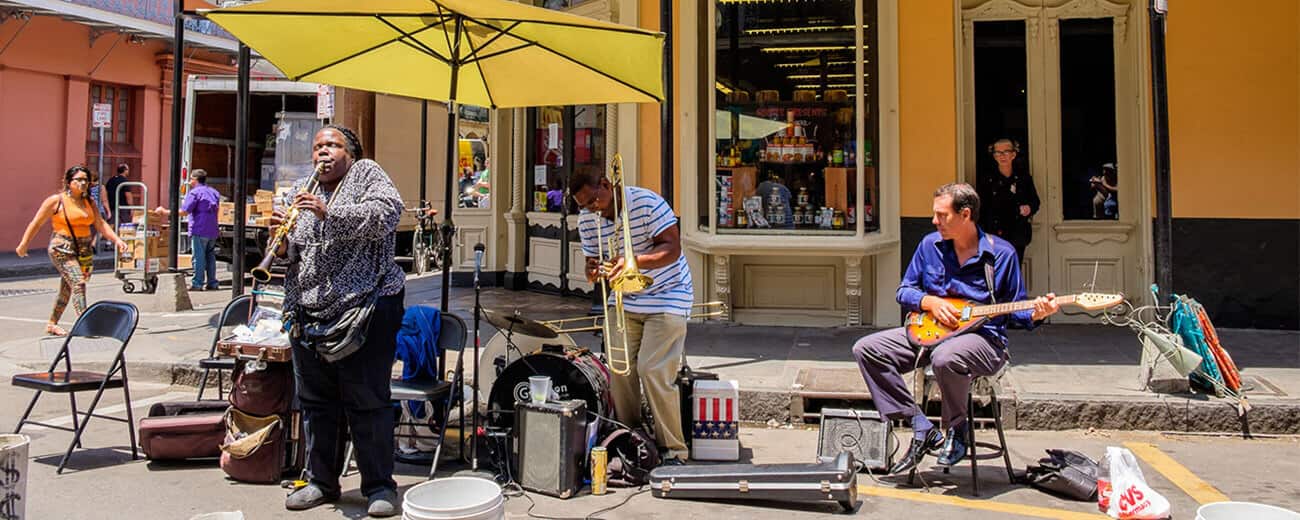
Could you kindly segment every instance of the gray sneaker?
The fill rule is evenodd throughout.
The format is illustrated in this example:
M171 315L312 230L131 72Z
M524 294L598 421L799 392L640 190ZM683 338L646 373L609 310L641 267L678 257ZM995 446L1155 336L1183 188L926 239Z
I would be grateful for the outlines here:
M339 497L338 493L331 494L327 493L318 486L314 484L310 484L293 492L286 497L285 505L286 509L295 511L310 509L326 503L335 502Z
M384 489L368 497L368 515L371 517L390 517L398 515L400 511L398 504L398 498L396 492L390 489Z

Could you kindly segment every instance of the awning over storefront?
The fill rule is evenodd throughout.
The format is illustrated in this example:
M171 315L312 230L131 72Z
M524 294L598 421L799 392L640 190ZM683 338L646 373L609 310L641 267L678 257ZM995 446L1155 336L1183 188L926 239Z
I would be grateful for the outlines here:
M119 3L102 0L79 0L75 3L61 0L0 0L0 9L12 9L30 12L37 15L55 16L100 29L117 31L143 38L169 40L173 38L174 29L170 22L172 6L170 2L149 2L158 5L159 9L146 9L147 12L125 14L108 9ZM217 34L225 32L206 20L187 21L186 43L201 46L217 51L235 53L238 49L238 41Z

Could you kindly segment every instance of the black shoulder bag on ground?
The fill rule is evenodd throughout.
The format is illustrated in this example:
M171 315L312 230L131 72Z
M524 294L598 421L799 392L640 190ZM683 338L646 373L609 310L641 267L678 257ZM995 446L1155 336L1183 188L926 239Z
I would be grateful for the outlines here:
M94 258L93 253L90 255L82 255L79 245L79 241L76 235L75 230L66 211L66 207L63 203L61 195L59 205L68 227L69 232L73 240L73 253L76 257L84 273L89 273L93 268ZM92 209L94 207L92 202Z
M1039 460L1037 465L1027 466L1025 480L1034 487L1070 499L1082 501L1094 501L1097 490L1097 477L1100 470L1097 463L1079 452L1070 450L1046 449L1048 456Z

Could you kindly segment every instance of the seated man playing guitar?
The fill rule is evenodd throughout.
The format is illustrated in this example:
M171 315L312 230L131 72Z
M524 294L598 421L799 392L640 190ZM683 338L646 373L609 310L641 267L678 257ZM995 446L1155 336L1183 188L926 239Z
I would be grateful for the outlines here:
M984 303L1013 302L1024 298L1025 292L1015 248L1007 241L978 229L980 203L976 190L966 183L942 185L934 194L932 222L938 230L922 238L897 291L896 301L905 309L917 315L908 317L912 326L881 331L859 339L852 349L879 413L892 419L908 419L915 435L906 454L891 469L891 473L904 473L916 467L927 453L939 448L938 461L942 466L956 464L966 456L967 398L973 377L996 374L1008 361L1006 323L1012 319L1030 328L1060 309L1053 293L1033 300L1031 311L1026 301L1021 310L990 319L971 318L945 297ZM929 362L933 369L942 397L942 423L947 429L946 438L925 416L915 403L902 375ZM916 311L922 311L951 335L939 340L936 333L920 339L916 331L922 320ZM962 324L978 324L966 328Z

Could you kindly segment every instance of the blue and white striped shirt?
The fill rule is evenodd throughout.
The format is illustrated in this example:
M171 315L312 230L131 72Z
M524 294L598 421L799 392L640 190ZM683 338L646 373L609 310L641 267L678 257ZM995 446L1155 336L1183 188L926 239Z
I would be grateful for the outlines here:
M683 253L674 262L664 267L653 269L642 269L643 274L651 277L654 281L650 287L638 293L624 295L623 301L626 311L645 314L664 313L688 316L694 299L692 277ZM628 187L629 226L633 251L637 254L646 254L653 248L653 238L678 223L677 218L665 200L655 192L637 187ZM608 241L615 237L616 251L621 251L623 243L621 233L622 223L605 219L584 209L579 216L579 229L584 255L588 257L599 257L596 225L600 225L600 234L605 240L606 255L609 256Z

